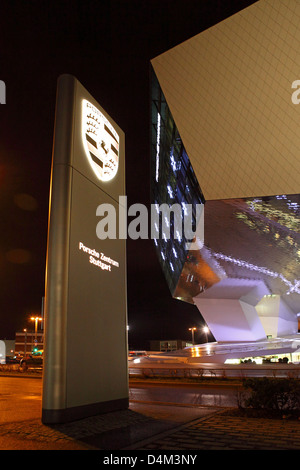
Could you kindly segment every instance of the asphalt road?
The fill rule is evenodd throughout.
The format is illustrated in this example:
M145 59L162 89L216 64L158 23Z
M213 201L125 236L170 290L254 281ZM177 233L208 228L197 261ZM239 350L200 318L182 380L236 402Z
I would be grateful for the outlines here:
M0 376L0 423L25 420L40 416L41 414L42 386L42 382L41 378L14 377L4 376Z
M210 415L217 411L217 408L185 405L171 406L163 402L163 398L170 398L170 391L165 393L166 389L162 386L152 387L148 384L144 385L130 386L130 405L128 410L123 410L84 419L77 422L51 426L46 426L41 423L42 387L41 377L37 378L0 376L0 450L83 450L92 448L107 449L121 449L135 442L149 438L161 432L167 432L176 427L184 424ZM178 387L166 387L168 389L173 388L175 392ZM192 392L187 386L186 391ZM176 393L171 398L176 398ZM185 395L183 391L181 396Z
M176 383L169 385L165 384L137 383L131 382L130 389L130 400L134 401L170 404L179 404L192 406L233 407L237 407L237 395L238 391L236 386L228 387L230 386L223 387L188 384L176 384Z
M219 407L236 406L236 398L237 392L235 388L225 387L216 387L202 386L190 384L155 384L130 381L130 393L129 398L135 407L139 403L158 404L177 404L195 407L199 406L214 407ZM42 399L42 382L41 378L16 377L0 376L0 423L25 420L39 417L41 415Z

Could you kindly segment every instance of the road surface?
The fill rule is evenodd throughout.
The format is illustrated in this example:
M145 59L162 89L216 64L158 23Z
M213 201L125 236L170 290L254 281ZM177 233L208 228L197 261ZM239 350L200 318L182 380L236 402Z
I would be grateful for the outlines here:
M236 387L232 388L228 387L211 387L188 384L155 384L130 381L130 392L129 397L130 401L134 403L143 402L157 404L177 404L189 406L204 406L219 407L236 406L236 398L237 394ZM0 376L0 423L16 421L21 421L38 417L41 415L42 399L42 378L13 377L5 376Z
M229 407L237 407L237 397L238 391L237 386L228 386L224 387L200 385L188 384L166 384L136 383L133 381L130 385L130 400L144 402L177 404L195 406Z

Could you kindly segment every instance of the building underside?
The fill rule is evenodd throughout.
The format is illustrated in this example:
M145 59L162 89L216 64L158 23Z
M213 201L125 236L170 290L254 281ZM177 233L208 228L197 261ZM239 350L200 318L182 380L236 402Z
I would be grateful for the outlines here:
M300 56L300 4L295 0L277 1L261 0L256 3L152 60L152 159L151 202L159 208L162 204L180 204L184 212L187 204L204 206L204 240L197 239L197 218L193 211L193 224L198 248L187 239L175 237L174 221L168 238L163 232L154 240L161 265L173 297L193 304L197 307L218 344L231 343L255 343L278 338L297 337L300 311L300 237L299 230L300 208L300 133L298 127L300 108L293 94ZM289 343L293 351L298 345L297 341Z

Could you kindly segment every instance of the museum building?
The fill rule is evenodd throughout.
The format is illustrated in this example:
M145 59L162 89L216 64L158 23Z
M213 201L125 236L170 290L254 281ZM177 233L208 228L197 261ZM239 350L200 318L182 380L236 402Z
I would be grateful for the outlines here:
M170 236L165 236L162 213L159 236L154 240L158 257L172 296L177 299L193 304L198 308L217 343L248 343L284 340L284 350L296 351L299 347L300 283L300 134L299 129L300 77L299 73L300 53L300 4L295 0L261 0L151 60L151 202L159 211L164 203L171 207L175 204L181 204L183 218L187 205L193 205L194 240L185 239L184 233L176 234L175 218L170 220ZM198 239L196 209L197 204L203 208L204 233L203 240Z

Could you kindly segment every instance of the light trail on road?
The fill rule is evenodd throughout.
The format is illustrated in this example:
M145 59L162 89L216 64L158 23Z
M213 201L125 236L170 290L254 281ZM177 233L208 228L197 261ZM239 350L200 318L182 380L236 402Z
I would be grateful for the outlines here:
M154 403L173 404L189 406L200 406L223 407L236 407L240 388L237 386L227 387L209 386L185 384L176 384L176 383L168 385L164 384L136 384L132 383L130 386L130 393L129 397L131 401L136 401Z

